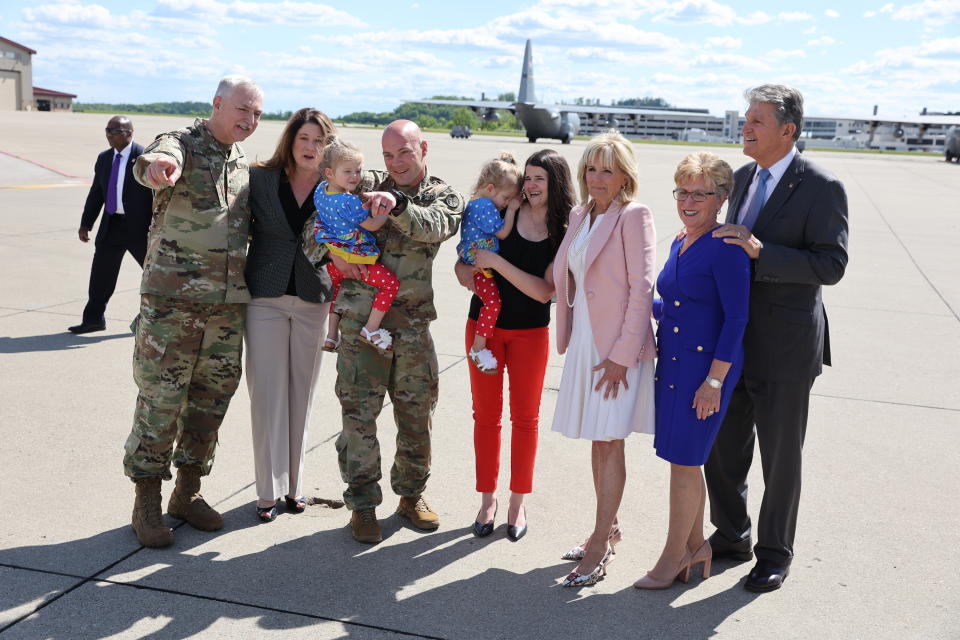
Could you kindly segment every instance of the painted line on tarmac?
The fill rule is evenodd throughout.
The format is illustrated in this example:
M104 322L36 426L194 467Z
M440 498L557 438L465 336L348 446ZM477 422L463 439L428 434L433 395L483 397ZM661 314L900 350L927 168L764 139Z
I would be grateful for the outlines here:
M89 183L75 182L66 182L64 183L45 184L35 185L24 185L0 186L0 190L27 189L63 188L66 187L85 187L89 186Z
M68 178L72 178L86 180L83 176L79 176L65 172L56 168L52 167L31 159L9 152L0 149L0 154L1 154L30 163Z

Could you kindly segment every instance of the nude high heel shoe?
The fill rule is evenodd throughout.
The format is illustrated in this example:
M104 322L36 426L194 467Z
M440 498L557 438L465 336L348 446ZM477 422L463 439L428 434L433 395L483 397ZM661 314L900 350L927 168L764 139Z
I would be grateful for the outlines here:
M685 551L684 555L675 571L671 572L672 577L666 580L662 580L652 577L649 571L643 578L636 581L633 586L638 589L655 590L660 590L669 588L678 579L685 583L689 582L692 557L688 551Z
M705 540L701 546L694 552L691 558L690 567L692 568L703 562L702 573L703 580L709 578L711 573L712 555L712 549L708 540Z

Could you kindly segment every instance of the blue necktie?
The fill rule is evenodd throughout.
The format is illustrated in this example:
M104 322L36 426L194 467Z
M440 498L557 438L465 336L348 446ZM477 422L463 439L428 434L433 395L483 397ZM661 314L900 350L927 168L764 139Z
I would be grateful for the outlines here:
M771 176L769 169L761 169L758 175L758 185L753 198L740 220L740 224L751 230L756 222L760 211L764 203L766 194L766 180Z
M118 179L123 156L119 153L115 153L114 161L112 167L108 183L108 187L106 197L106 212L111 215L117 212L117 199L116 195Z

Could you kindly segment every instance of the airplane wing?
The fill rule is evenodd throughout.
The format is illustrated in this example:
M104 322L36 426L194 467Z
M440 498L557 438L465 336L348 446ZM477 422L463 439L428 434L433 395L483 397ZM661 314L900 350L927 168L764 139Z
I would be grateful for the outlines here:
M882 124L899 125L948 126L960 126L960 115L923 115L899 117L883 117L871 115L865 116L848 116L836 118L838 120L850 120Z
M514 103L503 101L479 101L457 100L433 99L425 100L404 100L407 102L417 104L422 104L452 106L460 106L477 109L501 109L511 111L515 110Z

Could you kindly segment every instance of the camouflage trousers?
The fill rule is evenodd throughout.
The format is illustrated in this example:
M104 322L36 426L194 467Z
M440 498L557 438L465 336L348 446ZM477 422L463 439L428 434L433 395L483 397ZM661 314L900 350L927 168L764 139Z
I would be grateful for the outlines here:
M336 442L341 478L348 485L343 497L347 507L353 510L375 507L383 501L379 481L382 477L380 449L377 434L377 418L383 406L385 392L390 394L397 428L396 452L390 475L392 489L398 495L412 497L424 492L430 469L432 416L438 397L438 366L434 345L427 326L390 329L393 336L393 351L383 355L358 337L362 322L344 315L340 325L342 339L337 362L336 392L341 404L343 428Z
M204 475L209 473L213 462L218 431L241 376L241 360L245 305L236 303L224 304L197 303L148 294L141 296L140 314L131 326L135 336L133 375L139 390L132 430L125 444L124 471L132 479L159 476L169 480L171 458L175 466L199 465Z

